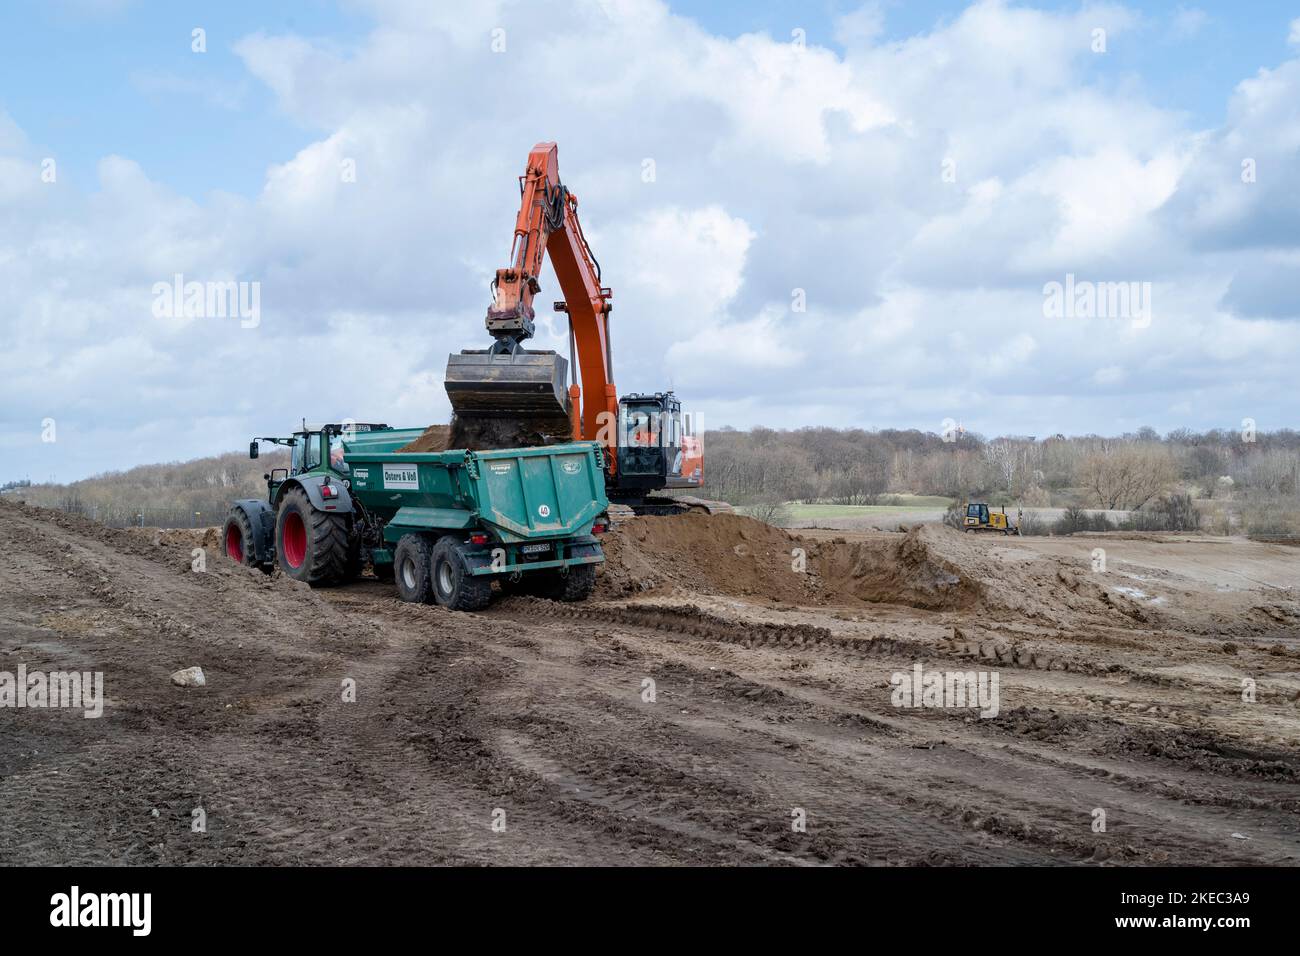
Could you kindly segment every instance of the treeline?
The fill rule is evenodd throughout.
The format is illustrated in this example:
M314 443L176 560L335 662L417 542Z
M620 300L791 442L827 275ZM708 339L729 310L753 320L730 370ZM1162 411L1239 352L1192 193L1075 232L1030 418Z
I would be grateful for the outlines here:
M710 496L752 506L777 501L817 501L835 504L875 504L885 495L912 493L1035 507L1086 507L1132 511L1154 505L1175 490L1200 500L1226 499L1237 503L1264 522L1293 518L1300 509L1300 433L1289 429L1260 433L1216 431L1201 433L1181 429L1164 436L1149 428L1117 437L1002 437L989 440L971 432L943 436L917 431L808 428L785 430L758 427L746 432L726 428L705 434L706 480Z
M1240 528L1251 533L1296 533L1300 522L1300 433L1290 430L1245 434L1223 431L1198 433L1183 429L1163 436L1148 428L1118 437L1002 437L989 440L970 431L945 437L915 430L868 430L815 427L787 430L757 427L745 432L726 428L705 433L706 495L749 506L801 500L850 505L883 503L894 494L921 494L1035 508L1050 507L1139 511L1167 507L1169 494L1185 494L1199 502L1229 503ZM10 483L3 497L86 515L112 526L139 525L169 527L220 524L232 499L265 495L264 472L287 463L287 452L274 452L252 461L242 451L188 461L141 466L64 485Z
M1105 511L1091 511L1075 506L1067 507L1055 521L1047 521L1031 510L1020 517L1018 528L1023 535L1069 535L1079 533L1127 531L1154 532L1194 532L1203 530L1204 515L1188 493L1171 492L1158 498L1142 510L1127 513L1121 517L1113 517ZM958 530L963 528L964 507L959 503L953 503L944 515L944 523Z
M252 461L244 451L180 462L139 466L126 471L106 473L66 485L48 484L19 485L4 493L4 500L22 500L31 504L83 515L114 527L143 524L148 527L184 527L222 524L233 499L264 497L267 489L262 476L273 467L287 467L288 452L272 452Z

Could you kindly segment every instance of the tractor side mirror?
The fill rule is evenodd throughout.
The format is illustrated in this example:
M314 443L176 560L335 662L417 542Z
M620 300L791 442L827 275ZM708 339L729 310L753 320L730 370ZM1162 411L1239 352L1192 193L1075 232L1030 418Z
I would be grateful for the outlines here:
M250 459L257 459L259 456L259 442L255 440L250 442L249 451L249 455Z

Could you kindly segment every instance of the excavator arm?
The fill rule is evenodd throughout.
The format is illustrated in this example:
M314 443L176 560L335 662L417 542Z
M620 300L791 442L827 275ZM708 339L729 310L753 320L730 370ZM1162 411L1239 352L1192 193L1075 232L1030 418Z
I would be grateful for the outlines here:
M697 490L703 483L703 453L695 428L686 428L680 402L671 391L624 395L621 403L614 384L610 335L611 289L602 285L600 268L586 240L578 216L578 199L560 182L556 143L546 142L534 146L520 182L521 198L507 267L497 270L485 324L495 343L487 350L468 350L449 356L445 384L455 414L449 448L503 448L583 439L601 442L606 449L606 489L610 500L629 506L638 513L676 513L692 509L717 510L722 506L693 498L656 498L658 491ZM540 290L539 275L548 255L564 297L554 308L569 315L570 361L553 352L525 349L523 345L535 332L534 298ZM569 362L575 367L573 383L566 386Z
M559 181L557 144L548 142L537 144L530 153L525 174L521 178L521 204L515 227L510 266L499 270L494 281L494 301L487 314L487 330L496 338L510 337L519 342L533 334L533 297L540 289L538 280L544 256L548 254L565 300L555 306L569 315L571 355L575 355L582 384L569 387L574 439L590 438L611 432L614 419L601 419L602 412L617 416L617 394L612 378L612 351L608 335L612 290L600 284L600 270L583 233L578 214L578 198Z
M585 238L578 216L578 199L559 180L557 144L546 142L537 144L530 153L524 175L520 177L521 201L514 232L509 266L498 270L492 284L493 299L486 316L486 328L496 341L488 351L468 351L449 357L446 385L457 418L483 416L500 419L508 416L540 435L554 435L558 418L566 418L572 439L602 440L615 461L618 400L613 378L609 331L612 291L601 285L599 266ZM553 352L527 352L521 345L535 333L533 298L540 289L539 278L543 260L548 254L565 299L554 306L569 315L570 351L580 374L564 393L565 361Z

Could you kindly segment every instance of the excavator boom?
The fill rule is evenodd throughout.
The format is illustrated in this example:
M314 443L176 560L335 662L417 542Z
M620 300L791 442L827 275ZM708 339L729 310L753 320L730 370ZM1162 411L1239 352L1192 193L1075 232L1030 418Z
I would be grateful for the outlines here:
M655 497L662 491L695 491L703 484L703 453L693 416L689 422L672 390L618 396L613 380L609 322L612 291L602 284L600 267L585 238L578 216L578 200L559 179L556 143L544 142L533 147L520 183L521 200L507 266L496 271L485 325L494 342L489 349L464 351L449 356L445 386L454 411L450 447L503 448L575 440L596 440L605 447L606 489L609 498L640 513L670 514L692 509L719 510L714 504L697 499ZM548 255L564 297L554 308L568 315L570 363L555 352L527 350L523 345L535 332L534 296L540 291L539 274Z
M449 357L445 386L459 425L499 430L508 421L517 440L535 438L534 444L569 438L580 439L612 434L619 404L612 379L608 321L612 291L600 285L600 269L585 239L577 214L578 200L559 180L557 144L538 143L530 153L524 175L520 177L521 201L514 232L509 265L497 271L485 324L495 341L490 349L462 351ZM555 307L569 315L570 354L576 357L582 387L575 383L566 390L569 363L554 351L527 351L522 345L535 331L534 295L540 290L539 277L543 260L548 254L565 299Z

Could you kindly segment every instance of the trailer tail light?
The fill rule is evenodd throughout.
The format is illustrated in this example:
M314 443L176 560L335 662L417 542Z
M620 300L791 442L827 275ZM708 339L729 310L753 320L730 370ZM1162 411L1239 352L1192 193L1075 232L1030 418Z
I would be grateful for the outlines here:
M470 535L469 539L471 544L478 546L486 545L488 542L488 535L483 533L475 533Z
M605 534L608 530L608 524L605 522L596 522L592 524L591 533L594 534Z

